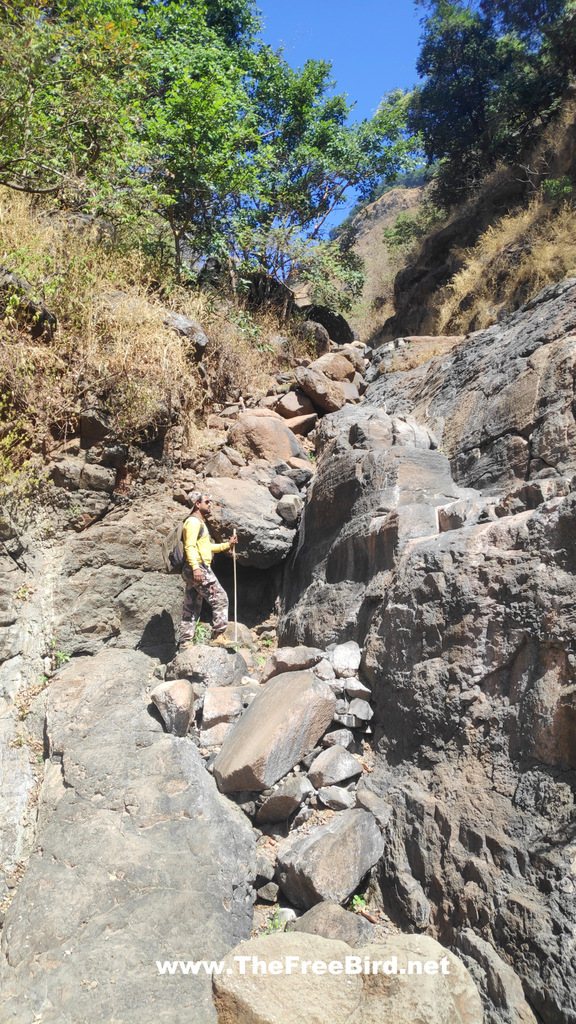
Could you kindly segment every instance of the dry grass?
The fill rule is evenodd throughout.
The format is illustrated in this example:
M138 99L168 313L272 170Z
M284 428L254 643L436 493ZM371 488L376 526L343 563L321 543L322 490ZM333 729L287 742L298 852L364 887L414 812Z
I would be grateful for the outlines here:
M42 461L55 443L78 432L81 409L92 402L108 411L116 438L126 442L152 442L161 426L177 421L185 426L200 425L213 400L235 400L238 390L264 394L284 361L270 351L269 337L279 331L278 321L270 314L260 319L234 310L233 305L221 298L179 287L168 271L162 271L139 247L124 248L106 236L98 241L94 233L71 230L58 216L48 216L26 197L0 189L0 264L24 278L32 287L34 299L42 301L57 318L58 326L53 337L32 338L31 328L0 293L0 481L35 456ZM168 309L182 313L199 322L210 340L205 362L207 377L198 369L193 343L163 325Z
M408 341L405 346L394 351L389 357L382 360L379 366L379 374L409 371L428 362L434 358L444 355L462 340L460 336L450 337L439 336L434 338L421 338Z
M576 209L570 204L556 208L541 200L535 200L529 207L509 215L498 221L483 234L476 245L468 251L463 268L438 297L437 333L463 333L484 328L495 322L501 314L512 312L545 286L576 272Z

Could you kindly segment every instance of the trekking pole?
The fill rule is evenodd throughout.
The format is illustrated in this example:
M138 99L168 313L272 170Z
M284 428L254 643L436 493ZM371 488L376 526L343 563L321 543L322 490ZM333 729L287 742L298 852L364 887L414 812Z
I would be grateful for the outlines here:
M234 641L236 645L238 641L237 618L237 581L236 558L236 544L233 547L233 578L234 600L234 623L235 627L234 636ZM233 537L237 537L235 528L233 532Z

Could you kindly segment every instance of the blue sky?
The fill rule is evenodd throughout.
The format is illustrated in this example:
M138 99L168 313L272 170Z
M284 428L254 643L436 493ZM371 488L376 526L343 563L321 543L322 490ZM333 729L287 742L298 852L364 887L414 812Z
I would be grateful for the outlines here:
M385 92L397 87L408 88L417 82L415 66L421 29L419 21L422 11L416 11L412 0L299 0L256 0L264 18L263 39L275 48L283 46L285 59L293 66L302 66L307 58L331 60L339 92L345 92L356 105L352 117L358 119L371 116Z

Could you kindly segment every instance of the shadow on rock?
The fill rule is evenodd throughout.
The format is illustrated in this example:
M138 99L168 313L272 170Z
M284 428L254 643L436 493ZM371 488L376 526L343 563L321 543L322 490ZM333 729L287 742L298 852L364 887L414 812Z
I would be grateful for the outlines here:
M156 614L152 616L146 625L136 649L151 657L159 658L164 663L171 661L175 655L177 647L177 642L174 622L168 611L163 610L161 614Z

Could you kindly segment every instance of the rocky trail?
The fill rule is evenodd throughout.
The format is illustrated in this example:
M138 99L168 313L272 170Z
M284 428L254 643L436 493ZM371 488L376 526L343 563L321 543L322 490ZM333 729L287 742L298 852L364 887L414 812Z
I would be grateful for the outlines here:
M575 1024L576 686L576 398L576 279L548 288L504 322L464 339L441 339L440 354L410 369L395 370L398 351L431 341L406 338L374 350L311 321L319 358L300 361L262 402L242 397L212 411L200 450L189 451L179 426L168 428L159 457L116 443L99 408L85 408L80 437L68 440L52 458L47 500L25 514L5 511L0 539L0 1020L17 1024L125 1024L326 1021L458 1024ZM165 571L161 543L184 514L188 490L199 487L214 497L211 532L217 541L238 530L238 625L229 624L227 650L203 643L177 651L183 580ZM310 973L254 978L239 968L238 956L275 962L293 956L315 964L360 957L361 962L437 964L423 973ZM216 574L232 595L232 559L217 555ZM178 966L203 960L225 964L215 976Z

